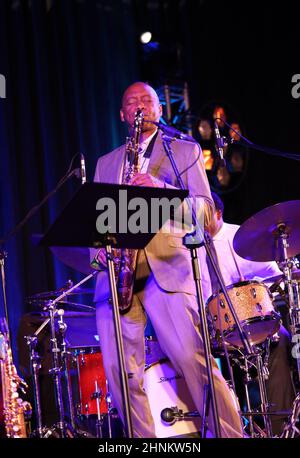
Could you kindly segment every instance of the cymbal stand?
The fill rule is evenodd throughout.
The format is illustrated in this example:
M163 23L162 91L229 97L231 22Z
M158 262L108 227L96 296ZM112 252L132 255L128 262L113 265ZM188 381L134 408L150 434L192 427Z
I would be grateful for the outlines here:
M246 400L247 410L248 412L252 412L250 400L249 391L249 385L251 381L252 380L249 371L248 359L247 361L246 357L244 361L245 363L245 376L244 380L245 384L244 383ZM255 436L254 430L253 419L252 415L250 415L248 420L249 424L250 434L253 439Z
M300 435L300 431L298 427L296 425L298 421L299 423L300 413L300 392L299 392L296 397L293 404L292 414L291 415L283 430L283 432L281 436L281 438L292 438L299 437Z
M111 394L109 391L109 387L107 379L106 382L106 386L107 392L105 398L106 403L108 411L107 417L108 421L108 438L112 438L112 403Z
M60 350L58 346L58 343L55 330L55 305L51 300L48 304L48 308L50 319L50 333L51 337L50 341L51 343L52 363L52 367L48 372L53 376L55 391L56 403L58 411L59 416L59 420L57 424L58 432L60 437L63 438L67 437L65 425L65 414L63 400L61 380L62 368L60 364L59 357Z
M102 391L100 387L98 387L98 383L96 379L95 382L95 391L93 394L93 399L96 399L97 411L96 430L96 437L99 438L103 438L103 418L101 414L100 402L103 395Z
M233 361L237 363L241 369L245 372L245 376L244 380L245 384L245 394L246 398L247 412L243 412L242 416L249 417L249 423L250 433L252 438L258 437L254 430L257 429L259 433L259 438L263 432L263 437L272 438L273 436L268 402L265 382L268 377L268 370L265 363L263 363L262 355L262 351L259 347L254 347L255 353L254 355L243 355L244 365L240 363L239 359L233 357ZM251 406L249 391L249 384L253 379L250 374L250 367L255 367L257 374L260 397L260 412L254 411ZM253 420L253 416L262 416L263 418L265 430L264 432L259 429Z
M67 325L63 318L64 314L64 310L60 308L57 312L59 316L58 325L59 332L61 336L61 353L62 369L64 373L65 380L67 392L68 408L70 419L71 425L74 431L76 427L74 408L74 404L73 400L71 382L70 378L70 374L68 364L68 357L70 354L67 349L67 344L65 339L65 335L67 330Z
M256 360L256 366L258 378L260 395L261 401L261 409L263 417L266 432L268 438L272 438L272 427L270 417L268 413L269 409L269 405L267 397L267 393L266 389L265 378L266 378L263 364L262 359L261 351L258 352L255 358Z
M287 231L287 227L285 223L278 224L278 239L281 258L280 266L283 271L284 281L286 288L288 292L288 303L289 309L290 327L292 338L297 335L300 335L300 301L298 287L298 283L296 286L292 278L292 273L293 261L288 257L287 250L289 246L288 241L289 235ZM297 364L297 368L298 382L300 382L300 358L298 357L296 358ZM295 301L295 297L297 298Z
M69 295L74 290L99 273L94 271L76 284L64 292L54 300L50 300L46 306L49 313L49 318L47 318L35 332L32 336L37 337L42 330L50 323L50 333L51 337L50 341L51 345L52 361L52 367L48 373L53 375L54 383L56 404L59 416L59 422L52 428L54 433L56 430L60 438L69 437L74 434L73 433L65 422L64 419L65 414L63 402L61 378L62 368L60 364L58 353L61 353L57 341L55 329L55 316L58 311L56 308L56 304Z
M34 436L39 437L39 438L43 437L44 430L42 424L42 416L41 401L39 383L39 371L41 367L41 362L40 364L41 358L36 350L37 342L37 336L25 336L26 342L29 348L30 354L30 364L32 377L33 389L33 393L35 409L36 423L36 429L34 432Z

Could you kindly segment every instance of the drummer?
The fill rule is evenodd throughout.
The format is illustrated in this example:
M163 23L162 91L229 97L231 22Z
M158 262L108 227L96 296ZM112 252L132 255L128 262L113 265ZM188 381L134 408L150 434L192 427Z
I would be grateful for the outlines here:
M223 217L224 205L218 195L212 192L212 196L215 204L215 211L210 226L206 228L213 241L222 274L226 286L245 280L252 280L262 281L267 278L275 275L282 274L275 262L258 262L250 261L240 257L234 252L233 245L233 240L235 235L239 228L239 225L229 224L223 221ZM268 367L269 371L269 378L266 383L268 399L271 406L270 411L287 411L291 410L295 394L291 373L291 364L290 337L288 331L282 326L280 326L278 342L272 342ZM202 277L203 294L205 302L212 294L216 292L216 281L206 261L205 249L201 247L199 255ZM271 415L273 434L280 434L285 418Z

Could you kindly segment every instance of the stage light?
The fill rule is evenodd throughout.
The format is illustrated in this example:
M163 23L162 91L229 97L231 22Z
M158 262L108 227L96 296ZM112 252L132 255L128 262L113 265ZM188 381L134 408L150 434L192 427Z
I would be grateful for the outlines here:
M151 41L152 37L152 33L148 31L144 32L140 35L140 40L143 44L147 44Z

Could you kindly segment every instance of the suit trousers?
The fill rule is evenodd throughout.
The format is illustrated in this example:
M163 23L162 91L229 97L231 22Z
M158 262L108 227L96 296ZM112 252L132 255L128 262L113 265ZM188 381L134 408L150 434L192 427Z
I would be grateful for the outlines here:
M135 286L132 305L128 313L121 315L121 323L125 357L125 361L128 378L134 436L144 438L155 437L155 427L146 393L143 389L143 378L145 366L145 351L144 330L146 323L145 311L150 319L163 352L167 355L174 367L184 378L197 410L202 412L204 386L207 382L206 366L202 339L199 329L199 319L197 301L195 296L184 293L168 292L160 288L148 265L144 250L139 250ZM103 354L104 367L112 395L114 404L123 420L123 406L121 393L117 351L115 341L115 336L112 307L110 301L96 303L96 317L101 349ZM213 358L213 373L222 438L238 438L243 437L241 420L234 400L226 382ZM209 431L214 432L211 410L208 419Z

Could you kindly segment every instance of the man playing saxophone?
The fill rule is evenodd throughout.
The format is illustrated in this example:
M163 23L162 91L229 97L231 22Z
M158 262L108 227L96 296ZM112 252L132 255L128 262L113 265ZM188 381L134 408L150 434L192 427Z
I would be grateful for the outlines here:
M135 437L155 437L155 427L146 393L143 389L143 377L145 366L144 329L146 322L146 311L155 330L160 345L178 372L184 376L197 410L202 413L203 388L207 378L202 338L199 331L199 316L189 250L182 244L182 234L159 231L145 248L137 253L133 294L130 306L121 316L122 335L124 344L125 360L128 378L133 428ZM153 123L147 121L158 122L162 113L162 108L155 90L147 84L137 81L125 90L120 111L121 121L128 125L131 135L137 111L142 112L144 120L139 141L139 171L130 179L130 184L138 186L157 187L178 187L174 173L163 147L161 134ZM104 249L97 253L97 263L100 267L96 285L95 295L97 324L106 375L113 395L114 403L122 417L123 410L119 378L118 360L114 334L114 328L108 276ZM197 145L180 140L175 142L172 147L183 181L191 196L202 198L204 203L206 221L211 218L213 203L204 167L202 153ZM241 421L231 394L216 364L213 364L213 370L222 437L242 437ZM126 149L124 145L99 158L95 174L95 181L106 183L121 183L124 170L127 166ZM209 429L214 433L212 418L210 414L208 420Z

